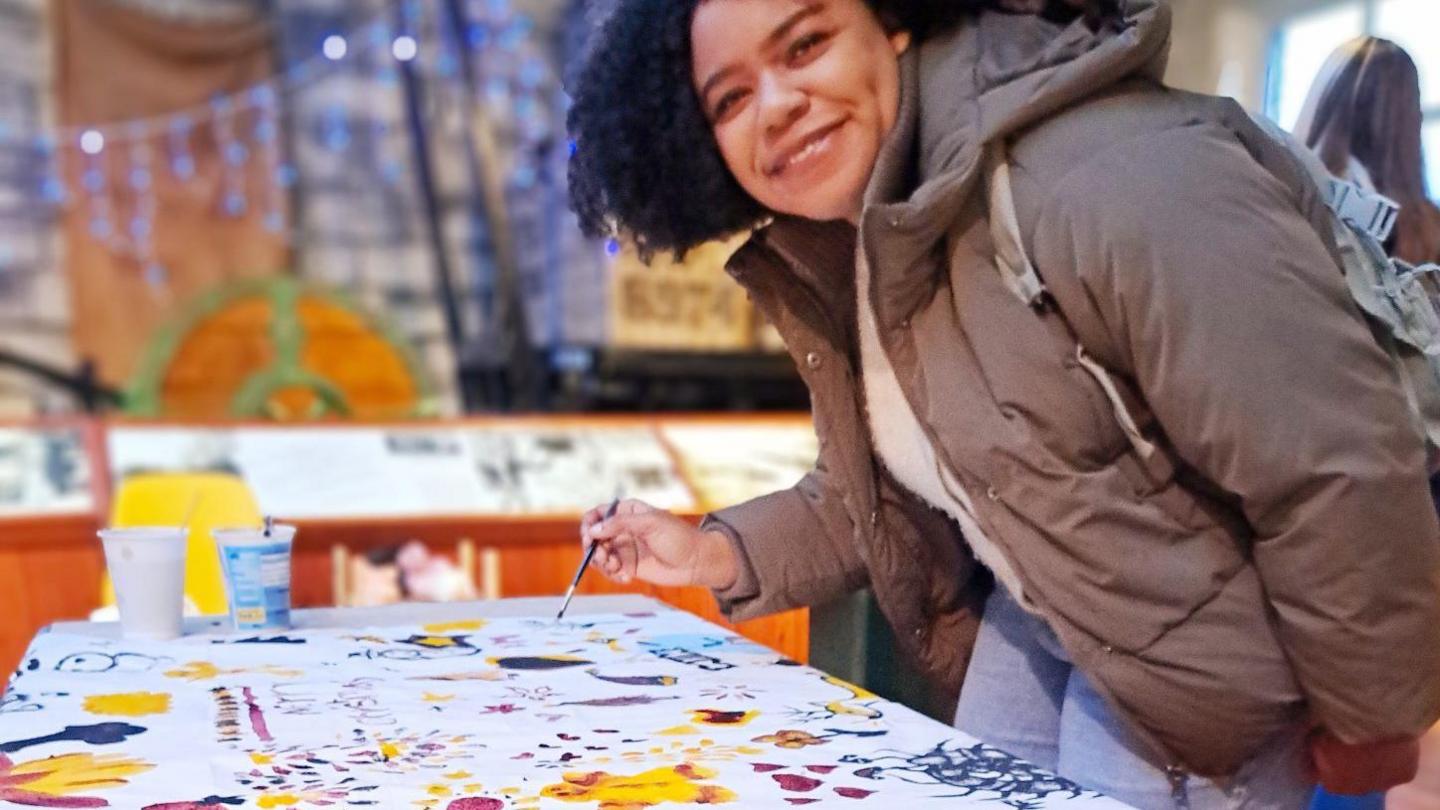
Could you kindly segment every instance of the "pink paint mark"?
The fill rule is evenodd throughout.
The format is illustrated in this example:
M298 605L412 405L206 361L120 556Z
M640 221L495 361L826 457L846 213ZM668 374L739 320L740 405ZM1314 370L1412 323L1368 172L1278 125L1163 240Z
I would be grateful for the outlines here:
M850 787L835 787L834 790L837 794L843 797L853 799L863 799L874 793L873 791Z
M531 752L525 752L513 757L512 756L512 760L528 760L533 758L534 754Z
M480 797L467 797L454 800L446 806L446 810L503 810L505 804L499 799Z
M242 692L249 711L249 717L252 728L258 739L265 742L273 741L262 711L259 706L250 687L243 687Z
M829 774L837 767L833 765L809 765L804 767L811 772L821 774Z
M752 763L753 770L757 773L766 773L781 769L785 767L777 764L757 763Z
M801 798L791 797L784 800L793 805L805 805L817 803L821 800L812 798Z
M785 791L806 792L813 790L823 784L818 780L804 776L789 774L773 774L772 777Z

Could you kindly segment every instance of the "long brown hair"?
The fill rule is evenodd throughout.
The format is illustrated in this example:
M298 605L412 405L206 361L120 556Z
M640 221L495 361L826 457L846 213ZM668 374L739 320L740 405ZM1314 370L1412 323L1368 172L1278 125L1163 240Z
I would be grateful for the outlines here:
M1393 242L1393 255L1415 264L1440 260L1440 209L1426 197L1421 132L1423 120L1418 67L1407 52L1391 41L1372 37L1362 37L1342 45L1327 62L1310 93L1295 134L1319 154L1331 172L1344 177L1352 158L1367 170L1378 191L1401 205Z

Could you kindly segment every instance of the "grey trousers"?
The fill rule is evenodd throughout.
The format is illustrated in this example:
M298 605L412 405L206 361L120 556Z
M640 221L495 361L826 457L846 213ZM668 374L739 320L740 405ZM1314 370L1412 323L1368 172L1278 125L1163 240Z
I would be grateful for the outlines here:
M999 586L990 597L957 709L954 726L980 740L1142 810L1300 810L1307 807L1316 787L1308 774L1304 729L1298 728L1275 739L1226 786L1192 776L1178 792L1164 772L1141 757L1144 746L1124 726L1083 675L1069 660L1050 629L1042 620L1026 612Z

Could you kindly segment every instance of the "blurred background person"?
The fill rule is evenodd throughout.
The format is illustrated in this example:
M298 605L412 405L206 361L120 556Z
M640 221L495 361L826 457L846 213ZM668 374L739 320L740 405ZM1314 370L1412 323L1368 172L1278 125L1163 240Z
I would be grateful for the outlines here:
M1440 261L1440 209L1427 197L1421 133L1423 120L1419 71L1413 58L1395 42L1367 35L1346 43L1333 53L1317 77L1295 130L1296 136L1317 152L1333 173L1386 196L1400 205L1396 227L1386 246L1391 255L1415 265Z

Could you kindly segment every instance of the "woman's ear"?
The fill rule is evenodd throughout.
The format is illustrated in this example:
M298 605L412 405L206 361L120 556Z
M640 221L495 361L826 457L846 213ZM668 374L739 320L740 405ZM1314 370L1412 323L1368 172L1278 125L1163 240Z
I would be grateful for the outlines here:
M912 42L912 34L908 31L898 30L888 36L897 56L906 53Z

